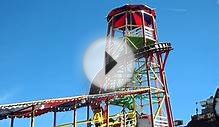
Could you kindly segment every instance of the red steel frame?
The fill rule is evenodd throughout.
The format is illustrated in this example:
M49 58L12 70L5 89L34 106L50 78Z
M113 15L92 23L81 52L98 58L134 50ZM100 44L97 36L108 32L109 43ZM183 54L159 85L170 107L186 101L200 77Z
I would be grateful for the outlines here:
M149 89L148 93L147 93L149 101L149 107L152 127L156 127L155 122L156 119L155 112L159 112L160 116L161 115L165 112L167 118L168 126L169 127L174 127L174 125L169 95L165 73L165 66L169 53L171 49L167 49L169 50L164 50L158 51L158 50L145 53L144 58L146 72L145 76L147 77L147 82L145 82L145 86ZM113 45L111 40L118 37L114 34L118 31L122 32L123 33L122 37L126 38L128 36L133 36L132 34L128 33L128 32L132 30L131 26L132 27L136 28L137 27L141 28L144 42L146 47L150 45L147 45L148 38L146 34L146 29L144 28L148 26L144 23L146 22L144 17L145 15L153 17L152 18L152 22L153 36L152 40L154 41L154 45L159 44L158 40L156 22L156 15L154 10L146 6L130 5L125 5L125 6L112 10L108 16L108 22L107 42L107 46L105 47L110 47L110 45ZM129 21L129 25L127 20L133 20L127 16L133 14L137 13L141 14L141 20L142 24L137 26L133 25L131 21ZM154 108L156 107L153 101L153 97L157 97L159 108ZM152 79L151 81L151 74L154 70L159 71L154 74L155 76L156 74L157 79ZM124 23L119 23L121 24L121 26L115 25L116 20L120 20L120 22L123 20ZM161 90L163 94L164 104L161 104L160 100L161 102L162 97L160 97L160 94ZM150 89L155 87L159 92L155 92ZM160 86L158 85L152 86L151 84L155 81L157 85L159 82ZM155 69L157 68L151 64L156 63L159 69ZM120 18L124 18L125 19L116 19L120 14ZM160 122L161 126L162 122ZM140 100L143 101L145 100ZM162 110L160 109L163 108Z

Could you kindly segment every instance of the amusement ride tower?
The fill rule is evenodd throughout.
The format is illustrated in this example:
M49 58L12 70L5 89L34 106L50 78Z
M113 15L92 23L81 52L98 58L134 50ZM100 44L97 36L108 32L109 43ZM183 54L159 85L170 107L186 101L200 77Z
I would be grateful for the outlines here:
M155 10L147 6L143 5L126 5L115 9L110 12L107 17L108 25L106 46L107 48L114 44L113 40L120 39L124 40L119 43L127 43L131 48L135 55L134 73L131 80L125 84L125 86L119 88L118 91L123 91L138 90L143 88L148 90L146 93L141 94L120 99L115 99L111 104L123 106L125 108L129 109L129 110L133 108L136 112L138 123L140 127L146 127L150 126L155 127L174 127L173 118L171 108L169 95L165 73L165 66L169 53L172 49L170 43L159 43L158 39L156 23L156 15ZM91 87L91 91L90 93L94 94L93 91L100 93L108 92L101 89L98 90ZM135 105L131 108L129 108L131 104ZM111 85L105 82L104 85Z
M114 44L114 39L123 39L121 43L125 43L130 47L131 51L127 51L127 55L123 57L128 57L128 52L134 52L134 59L130 59L130 61L134 61L134 73L132 73L131 80L127 81L124 85L119 87L113 91L109 91L98 87L93 84L91 86L90 95L79 96L75 97L53 99L5 105L0 105L0 120L7 119L11 119L10 127L14 127L14 118L30 118L30 127L34 127L34 118L43 114L50 112L54 113L53 127L74 127L83 125L90 127L166 127L174 127L173 118L171 108L170 99L165 72L165 67L169 53L172 50L171 43L159 43L158 39L156 21L156 15L155 10L145 5L126 5L115 9L110 12L107 17L108 25L106 47L107 48ZM73 117L72 122L66 124L58 125L56 121L58 112L73 111ZM77 111L81 108L86 109L84 114L79 114L87 117L86 120L77 120ZM112 81L112 79L102 81L105 89Z

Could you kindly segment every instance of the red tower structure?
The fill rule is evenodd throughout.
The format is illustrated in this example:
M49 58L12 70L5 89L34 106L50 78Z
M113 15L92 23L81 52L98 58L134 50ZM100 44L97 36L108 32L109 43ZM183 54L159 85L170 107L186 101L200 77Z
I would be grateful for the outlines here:
M143 5L126 5L115 9L111 11L107 17L108 24L107 41L107 47L111 47L108 45L113 45L112 39L123 38L124 42L128 44L133 50L135 54L135 69L133 77L131 81L124 86L118 90L134 90L138 89L147 88L148 90L147 92L134 97L133 103L135 103L139 121L142 121L139 119L145 119L145 121L141 124L148 123L153 127L165 127L163 126L173 127L173 120L167 83L165 72L165 66L169 53L172 49L170 43L159 43L157 34L156 15L155 10L147 6Z

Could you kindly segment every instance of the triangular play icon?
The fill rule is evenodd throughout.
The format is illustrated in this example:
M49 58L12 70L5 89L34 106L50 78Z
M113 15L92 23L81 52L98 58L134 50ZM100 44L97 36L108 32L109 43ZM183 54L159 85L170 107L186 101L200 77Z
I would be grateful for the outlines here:
M105 76L117 63L106 51L105 54Z

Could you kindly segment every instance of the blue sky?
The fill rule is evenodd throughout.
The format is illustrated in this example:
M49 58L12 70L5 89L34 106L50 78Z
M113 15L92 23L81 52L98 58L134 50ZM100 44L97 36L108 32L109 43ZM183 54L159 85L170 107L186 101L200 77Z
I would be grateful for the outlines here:
M51 98L87 94L89 89L89 82L86 78L83 71L83 56L86 50L93 41L106 35L106 16L109 11L114 8L129 3L141 3L146 4L157 9L157 18L160 41L170 41L174 48L169 58L166 70L173 109L174 117L177 119L189 120L191 115L195 113L195 102L206 98L214 94L219 82L219 66L219 35L219 0L203 0L199 1L181 0L169 0L165 1L159 0L147 1L135 0L106 0L102 1L98 0L82 0L78 1L74 0L35 0L31 1L27 0L1 0L0 4L0 104ZM7 121L0 122L4 126Z

